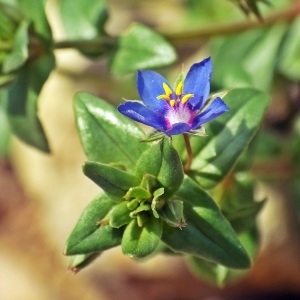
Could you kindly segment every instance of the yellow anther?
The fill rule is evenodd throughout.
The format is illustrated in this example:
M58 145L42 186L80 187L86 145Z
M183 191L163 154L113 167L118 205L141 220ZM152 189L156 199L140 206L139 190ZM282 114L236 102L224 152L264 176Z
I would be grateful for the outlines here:
M170 100L170 104L173 108L174 104L175 106L176 100Z
M183 96L181 100L182 104L186 103L190 98L194 97L194 94L187 94Z
M170 101L170 99L168 95L162 94L164 95L161 95L157 96L158 101L159 100L162 99L163 100Z
M166 95L169 96L173 94L173 92L171 88L165 83L163 83L163 88L165 92Z
M181 80L178 84L175 91L176 95L178 96L182 95L183 84L183 80Z

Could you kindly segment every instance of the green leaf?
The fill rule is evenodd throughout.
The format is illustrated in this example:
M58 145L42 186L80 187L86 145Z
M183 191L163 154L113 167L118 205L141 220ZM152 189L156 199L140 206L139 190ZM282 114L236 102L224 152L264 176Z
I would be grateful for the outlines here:
M162 232L162 225L160 220L155 218L150 218L142 227L138 226L137 219L132 220L126 228L122 240L122 250L125 255L128 255L133 258L142 258L147 256L153 253L156 249L160 241L161 236Z
M13 71L21 67L26 61L28 57L28 42L29 44L28 29L29 24L27 21L23 21L19 26L14 36L14 40L11 51L6 57L4 61L3 60L2 70L4 73L8 73Z
M129 189L125 196L123 197L124 199L129 201L130 200L133 198L147 199L151 197L151 193L146 189L142 187L138 186L137 186Z
M57 4L59 4L60 12L63 24L68 37L68 38L73 39L92 39L98 36L103 34L104 30L103 27L107 17L106 3L102 0L78 0L74 2L67 0L62 0Z
M194 256L188 256L187 261L189 266L195 275L198 275L200 279L205 281L211 284L214 284L220 287L222 287L225 285L227 276L229 271L229 269L221 265L210 262Z
M136 176L141 177L145 174L149 174L155 177L158 181L161 187L164 187L164 196L168 198L176 192L179 188L182 182L183 178L183 169L181 161L179 156L177 152L173 147L170 139L164 138L159 142L155 144L149 149L143 153L136 165Z
M283 23L263 29L250 30L240 34L214 40L212 46L212 55L215 68L213 73L212 82L218 89L237 87L249 87L267 91L270 89L278 56L279 47L287 26ZM232 62L239 62L234 64Z
M140 183L141 179L139 180L138 178L131 174L116 168L103 164L95 162L86 162L83 167L84 174L92 180L104 190L107 194L109 196L120 200L126 193L130 188L136 186Z
M192 255L213 262L221 264L227 267L240 269L249 268L251 263L248 255L236 235L230 224L221 213L220 210L211 197L205 192L193 181L190 178L186 177L177 195L184 203L184 214L187 226L181 229L168 226L164 226L162 241L175 252Z
M67 255L88 254L92 252L100 252L116 246L120 244L123 232L123 229L116 229L109 226L103 226L100 221L106 216L109 211L116 203L107 196L105 195L101 195L93 200L87 207L80 218L67 241L64 253Z
M10 46L10 42L12 42L16 30L20 22L22 21L23 17L22 13L15 4L14 1L5 1L5 2L2 0L0 3L0 36L1 46Z
M52 36L51 29L47 20L47 17L45 13L46 0L37 0L33 1L29 0L17 0L18 5L23 14L25 14L26 18L33 22L34 31L41 37L42 37L44 42L48 45L52 43Z
M202 259L197 257L188 256L187 261L188 265L196 276L197 276L202 280L209 282L210 284L214 284L220 287L227 285L228 283L232 283L238 280L242 277L246 275L249 270L244 270L230 269L218 264L213 263ZM251 230L251 231L239 236L240 239L243 245L251 256L253 258L256 254L258 246L258 239L255 230Z
M264 93L251 89L234 89L223 98L230 110L220 117L212 121L206 125L206 131L209 137L191 137L191 143L194 156L191 169L190 176L200 184L203 188L208 189L215 187L226 175L232 168L257 131L269 103L269 97ZM177 140L178 149L183 149L181 140ZM184 153L181 153L185 160Z
M116 50L111 59L111 71L116 74L121 75L135 71L138 69L154 68L166 66L172 63L176 60L176 54L174 48L159 34L142 24L134 23L123 33L119 40Z
M9 153L9 144L11 133L9 126L8 120L6 115L4 109L3 101L1 101L3 96L2 96L4 92L3 90L0 90L0 129L1 127L0 136L0 158L7 157Z
M119 228L124 225L129 224L132 219L129 215L131 211L129 210L128 205L128 201L122 201L121 203L114 206L109 212L105 219L107 219L109 223L110 226L115 228Z
M169 226L178 227L180 228L184 224L184 218L183 207L184 209L183 201L179 200L175 200L171 199L172 200L168 200L161 210L158 210L159 217L161 217Z
M74 106L76 117L76 123L81 141L86 155L90 161L113 164L113 163L125 165L127 169L132 170L136 162L140 156L148 147L148 145L140 142L145 136L143 132L139 128L133 121L119 113L114 107L102 100L88 93L78 93L75 97Z
M38 116L38 97L44 84L55 65L54 54L45 54L31 62L27 62L25 66L19 70L17 77L13 83L9 86L6 101L6 109L10 125L14 134L18 136L22 141L43 151L49 152L49 146L43 129Z
M219 202L222 212L229 221L237 233L241 233L251 229L254 226L257 215L263 206L266 201L255 201L254 192L254 185L253 178L248 174L244 172L239 172L234 174L233 178L229 178L232 182L225 187L222 193L223 194ZM222 185L219 187L222 188Z
M87 254L82 254L71 256L70 256L68 268L71 272L75 274L77 273L94 261L94 260L98 258L101 253L91 253Z
M296 81L300 80L300 59L299 55L300 43L300 18L297 18L291 25L289 28L280 52L278 63L277 67L280 72L291 79Z

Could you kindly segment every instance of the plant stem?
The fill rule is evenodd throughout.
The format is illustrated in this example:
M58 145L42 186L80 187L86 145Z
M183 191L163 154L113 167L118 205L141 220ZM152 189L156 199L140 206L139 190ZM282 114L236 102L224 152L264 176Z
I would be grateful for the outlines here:
M71 40L56 42L54 44L54 48L57 49L61 49L74 48L80 50L89 50L93 49L98 50L102 48L106 48L111 46L115 44L115 39L107 37L100 37L102 38L97 38L89 40L83 40L85 39L79 40Z
M186 148L187 156L187 160L184 166L184 172L186 173L190 171L191 166L193 158L192 148L191 147L190 140L188 134L186 134L184 133L183 135Z
M285 9L278 12L272 14L264 18L263 22L258 20L250 20L239 22L232 23L228 24L220 24L199 30L182 33L169 34L165 33L164 35L169 41L174 43L179 42L187 42L196 41L200 39L205 39L209 38L213 36L226 35L243 32L244 31L261 27L265 27L280 22L287 22L291 21L295 18L300 15L300 0L297 0Z

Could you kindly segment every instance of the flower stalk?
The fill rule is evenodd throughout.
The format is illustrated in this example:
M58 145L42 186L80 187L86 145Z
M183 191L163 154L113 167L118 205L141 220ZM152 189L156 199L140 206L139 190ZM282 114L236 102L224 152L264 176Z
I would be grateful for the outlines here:
M188 134L183 134L185 144L186 148L187 158L186 162L184 166L184 172L187 173L190 171L191 166L193 158L193 155L190 141L189 136Z

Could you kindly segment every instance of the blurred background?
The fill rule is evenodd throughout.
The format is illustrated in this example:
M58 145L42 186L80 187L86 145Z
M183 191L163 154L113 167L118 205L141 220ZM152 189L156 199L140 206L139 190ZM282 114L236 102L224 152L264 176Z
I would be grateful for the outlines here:
M247 153L251 160L249 171L255 179L255 199L266 199L266 203L258 215L259 243L256 257L252 269L237 280L229 283L226 287L218 288L193 274L182 257L161 255L146 261L137 262L123 256L119 247L104 253L92 264L77 275L67 271L68 259L62 255L65 242L81 213L91 199L99 193L99 188L82 174L81 167L85 157L75 128L72 100L76 91L88 91L117 105L124 98L137 99L135 88L135 74L112 74L106 57L99 59L85 56L77 50L64 47L55 50L56 66L43 86L39 98L39 115L51 149L50 155L25 144L6 130L4 116L0 115L2 155L0 161L0 263L2 274L0 278L0 299L6 300L25 299L88 299L208 299L300 299L300 228L299 224L300 194L299 170L300 130L300 16L300 1L269 1L271 5L265 5L264 1L258 2L259 13L248 11L248 17L235 1L217 0L166 0L129 0L123 1L111 0L106 3L110 15L104 28L112 36L118 36L133 22L141 22L163 34L176 48L178 55L176 62L160 70L173 82L183 62L186 70L193 63L211 55L214 63L213 88L218 89L246 86L260 89L272 95L272 100L256 141L255 154ZM62 41L68 38L59 10L62 1L50 0L46 4L46 12L55 41Z

